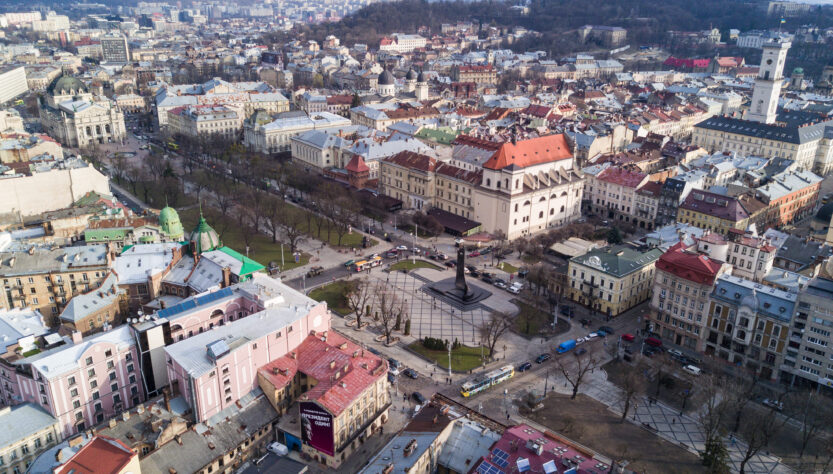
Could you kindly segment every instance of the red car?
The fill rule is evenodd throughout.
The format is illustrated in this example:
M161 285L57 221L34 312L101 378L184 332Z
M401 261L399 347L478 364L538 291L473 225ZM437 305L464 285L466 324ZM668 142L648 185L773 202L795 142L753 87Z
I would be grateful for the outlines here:
M481 255L479 251L474 251L467 256L472 257L477 257Z
M630 342L634 340L635 339L634 335L630 334L631 333L626 333L621 336L622 340Z

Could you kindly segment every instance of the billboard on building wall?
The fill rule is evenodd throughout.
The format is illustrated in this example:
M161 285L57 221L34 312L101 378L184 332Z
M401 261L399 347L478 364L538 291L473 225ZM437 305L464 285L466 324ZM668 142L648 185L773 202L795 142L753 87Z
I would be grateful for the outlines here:
M314 402L300 402L301 429L302 439L304 443L325 454L332 456L334 455L334 435L333 416Z

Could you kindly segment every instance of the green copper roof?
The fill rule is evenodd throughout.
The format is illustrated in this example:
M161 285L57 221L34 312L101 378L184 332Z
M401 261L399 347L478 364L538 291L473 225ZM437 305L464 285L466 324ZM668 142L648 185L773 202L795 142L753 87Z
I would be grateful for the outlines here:
M162 231L171 238L177 240L181 239L184 235L184 231L178 214L176 210L167 206L161 210L159 217L159 224Z
M238 275L242 277L265 269L265 266L250 258L245 256L234 250L224 246L216 249L242 262L242 266Z
M194 253L199 254L216 249L222 246L222 244L216 231L210 226L201 214L199 222L195 229L192 232L190 236L190 240L193 245Z
M85 230L84 235L85 241L90 242L96 242L119 241L124 240L129 229L109 228L111 229L89 229Z
M427 139L441 144L450 145L461 132L453 130L449 128L434 129L422 128L415 136L419 138Z

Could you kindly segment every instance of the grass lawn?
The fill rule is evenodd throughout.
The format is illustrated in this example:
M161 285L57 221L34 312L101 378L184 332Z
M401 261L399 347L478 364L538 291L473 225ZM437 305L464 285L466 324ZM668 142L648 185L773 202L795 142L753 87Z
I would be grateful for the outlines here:
M461 346L452 351L451 364L451 369L457 371L467 371L481 366L481 347L475 347ZM448 352L432 350L425 348L419 340L409 344L409 348L422 355L426 358L437 363L439 367L448 369ZM488 348L484 348L483 351L484 356L488 356Z
M295 262L288 245L284 245L283 253L285 265L281 267L281 249L280 242L273 244L269 235L257 234L251 238L248 256L258 262L266 266L272 261L276 262L283 272L309 263L310 255L305 253L301 254L299 262ZM246 245L236 221L230 217L225 217L223 222L208 222L220 235L223 244L245 255L246 251ZM179 213L185 232L187 236L198 222L199 208L192 208Z
M443 269L428 262L420 260L416 260L416 264L410 259L407 260L403 260L395 264L390 267L391 271L406 270L410 271L411 270L419 268L428 268L437 270L441 270Z
M523 255L522 260L524 262L531 265L538 263L541 260L536 257L528 255Z
M318 232L318 225L319 219L324 219L308 210L303 210L303 212L312 213L313 217L308 227L306 221L303 221L300 227L305 233L314 238L326 243L331 246L335 247L354 248L361 248L363 235L358 232L353 232L342 236L341 244L339 245L338 235L335 231L331 231L328 240L327 235L327 227L325 222L321 226L320 238ZM368 238L367 248L377 245L378 241L372 238Z
M40 351L38 348L36 348L22 354L24 358L25 357L29 357L37 354L41 352Z
M348 306L346 294L352 290L358 282L355 280L339 280L320 287L310 292L309 297L317 301L327 301L329 309L343 315L348 315L351 311Z
M515 266L504 261L497 264L497 267L507 273L513 274L517 272L519 268Z
M515 301L520 310L515 320L514 330L520 334L529 337L535 336L540 334L540 330L548 325L552 322L552 316L532 306L520 301Z

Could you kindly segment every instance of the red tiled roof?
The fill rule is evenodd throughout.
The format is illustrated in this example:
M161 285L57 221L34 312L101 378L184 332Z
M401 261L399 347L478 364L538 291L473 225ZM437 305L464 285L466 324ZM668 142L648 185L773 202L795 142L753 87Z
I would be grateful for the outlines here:
M649 196L658 197L660 194L663 186L662 183L654 181L649 181L638 190L638 192Z
M529 115L540 118L545 118L552 112L552 108L550 107L539 105L530 105L525 109L521 111L522 114Z
M445 163L439 163L435 170L437 173L456 179L463 180L475 185L480 184L482 176L482 171L470 171Z
M328 96L326 99L328 105L348 105L352 104L353 97L351 95L345 94L343 95L338 95Z
M384 161L392 163L411 169L416 169L427 172L432 171L436 168L437 160L429 156L410 151L403 151L384 159Z
M713 284L721 269L723 262L712 259L707 256L686 251L681 241L672 247L660 257L656 264L657 269L670 273L678 277L700 284Z
M483 149L497 151L503 143L486 140L469 135L461 134L456 137L452 144L470 146Z
M557 134L520 141L515 143L507 142L503 143L495 154L483 164L483 168L494 170L500 170L512 165L522 168L550 162L563 160L572 158L572 154L564 134Z
M609 167L597 175L596 178L598 180L616 184L627 187L634 188L640 185L647 175L643 173L630 171L623 168L615 167Z
M523 424L507 428L500 439L491 446L489 454L475 462L475 468L468 472L478 472L479 466L486 463L491 464L496 472L518 472L517 463L522 457L529 462L529 472L536 473L544 472L543 465L550 461L554 461L557 467L557 472L565 472L563 460L568 460L577 466L576 472L582 473L595 472L604 472L608 470L608 466L598 467L599 461L595 458L594 453L578 447L550 432L542 432L527 425ZM529 447L528 442L541 445L541 455ZM508 466L502 469L497 466L505 460ZM504 451L498 457L497 449Z
M356 172L354 173L365 172L369 172L370 170L360 155L354 155L346 167L347 171Z
M100 435L98 435L85 445L65 463L53 471L57 474L71 473L76 474L98 474L119 473L131 460L136 454L126 445L119 440Z
M737 222L749 217L748 213L737 199L701 190L693 190L679 207L680 209L693 211L726 220Z
M707 68L710 62L710 59L700 59L678 58L671 56L662 64L672 67L677 68L681 67L690 68Z
M320 334L312 334L303 341L294 352L272 361L257 370L259 375L269 381L274 387L279 388L286 386L298 371L319 381L314 387L303 394L301 400L314 400L336 417L350 406L360 394L387 373L387 363L381 358L367 351L334 332L330 331L325 338Z

